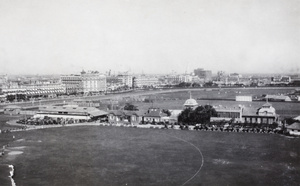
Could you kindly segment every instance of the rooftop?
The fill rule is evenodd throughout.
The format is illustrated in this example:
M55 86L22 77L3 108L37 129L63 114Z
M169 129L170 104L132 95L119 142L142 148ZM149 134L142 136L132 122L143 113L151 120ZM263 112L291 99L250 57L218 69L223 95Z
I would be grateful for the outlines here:
M187 100L186 100L184 104L184 106L198 106L198 104L196 100L191 98Z
M293 129L300 130L300 122L294 122L294 123L286 127L288 129Z
M117 116L126 116L124 115L128 116L135 115L140 116L144 115L144 111L137 111L121 110L110 110L109 113L112 114L116 115Z
M158 110L151 110L143 115L146 117L164 117L168 115L164 113L162 113L160 109L156 109Z
M87 113L91 115L92 116L98 116L107 115L108 113L104 111L98 109L94 107L83 107L73 106L69 106L65 105L67 106L48 106L40 107L39 110L41 112L53 112L57 113L60 112L65 113L66 111L66 114L71 113Z
M300 116L298 116L292 119L296 120L300 121Z

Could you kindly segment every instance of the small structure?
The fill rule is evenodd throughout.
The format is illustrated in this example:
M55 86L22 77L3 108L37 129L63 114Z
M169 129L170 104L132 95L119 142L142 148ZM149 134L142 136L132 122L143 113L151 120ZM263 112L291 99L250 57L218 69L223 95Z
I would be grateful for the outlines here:
M147 122L154 123L167 122L169 119L169 117L167 117L167 114L163 113L161 109L157 108L150 108L144 115L144 121Z
M50 106L40 107L39 110L35 116L34 114L34 118L43 118L47 117L55 119L59 119L58 118L66 120L66 119L70 120L70 119L74 120L75 123L79 122L79 120L84 120L86 121L91 120L95 120L100 119L104 117L107 117L108 113L104 111L98 109L94 107L80 107L73 105L66 105L64 106Z
M97 101L82 99L75 99L73 100L74 104L75 104L82 107L100 107L100 103L101 102Z
M300 122L294 122L294 123L288 126L286 126L286 128L287 132L291 135L300 135Z
M196 100L194 99L192 99L191 92L190 93L190 98L186 100L184 104L184 108L189 108L194 109L199 106L198 105L198 104Z
M271 104L267 102L268 103L265 103L262 107L258 109L258 115L263 116L274 116L276 115L276 111L274 107L273 108Z
M21 113L22 108L20 106L14 105L9 105L3 108L4 110L4 114L15 115L17 115Z
M111 110L110 112L109 110L108 119L109 123L122 123L129 124L127 123L134 124L138 124L143 121L143 113L141 111L137 111L119 110Z
M241 107L237 108L233 108L217 107L219 108L215 108L215 109L217 113L217 117L211 117L210 120L212 122L229 121L234 121L241 122L242 120L242 109Z
M296 120L300 121L300 116L298 116L292 119Z
M271 101L283 101L287 102L291 101L291 98L289 96L281 95L266 95L265 98L266 100Z
M248 102L252 102L252 96L236 96L235 100L237 101Z
M259 124L273 124L273 123L278 121L278 116L275 109L271 104L267 102L254 113L253 114L253 110L250 109L250 111L246 108L243 109L243 118L244 122L248 123Z

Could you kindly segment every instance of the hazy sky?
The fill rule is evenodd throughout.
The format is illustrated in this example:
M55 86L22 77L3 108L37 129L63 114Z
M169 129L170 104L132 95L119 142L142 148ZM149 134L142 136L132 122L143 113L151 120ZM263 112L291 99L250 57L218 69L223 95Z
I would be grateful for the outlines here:
M110 69L114 72L123 71L129 71L133 73L170 73L174 71L178 73L190 72L194 69L200 67L212 70L215 74L219 69L227 72L252 73L283 73L287 72L300 73L300 0L68 0L0 0L0 74L60 74L78 73L83 69L104 72Z

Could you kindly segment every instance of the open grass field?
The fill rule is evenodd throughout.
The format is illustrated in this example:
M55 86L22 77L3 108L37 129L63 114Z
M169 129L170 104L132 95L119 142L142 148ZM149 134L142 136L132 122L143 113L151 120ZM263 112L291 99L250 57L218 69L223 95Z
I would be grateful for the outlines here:
M11 120L15 120L20 118L24 118L24 116L20 115L15 115L9 116L11 115L0 114L0 130L4 130L16 128L20 128L18 126L14 126L6 124L7 121Z
M189 91L191 91L192 95L193 98L196 99L201 98L199 99L216 98L220 98L235 99L236 94L237 95L251 95L253 96L266 94L270 94L274 95L292 93L295 89L295 87L261 87L255 88L250 87L246 88L224 88L220 89L216 88L210 89L203 89L177 90L176 92L172 92L172 95L168 92L160 94L155 94L157 95L166 96L172 99L188 99L189 97Z
M285 185L298 185L300 181L300 139L271 134L237 133L169 130L95 126L81 127L66 127L10 133L0 135L0 142L9 139L9 146L5 156L0 159L0 164L13 164L15 168L14 180L18 186L35 185L64 185L173 185Z
M237 108L240 104L248 108L252 108L257 109L262 106L265 102L264 101L244 102L239 102L231 100L226 100L227 99L235 99L235 96L240 95L250 95L277 94L283 94L290 93L296 89L289 87L285 88L235 88L221 89L220 92L217 88L213 91L205 91L205 89L201 89L193 90L191 91L193 99L201 99L197 101L199 105L203 105L207 104L214 105L221 105L227 107L235 107ZM190 97L189 90L182 90L180 91L157 94L155 94L148 96L154 100L154 103L134 102L132 103L136 105L142 110L146 110L150 107L156 107L166 109L183 109L183 105L186 100ZM300 115L300 102L271 102L277 113L283 117L295 117ZM209 100L213 98L218 99L225 99L225 100Z

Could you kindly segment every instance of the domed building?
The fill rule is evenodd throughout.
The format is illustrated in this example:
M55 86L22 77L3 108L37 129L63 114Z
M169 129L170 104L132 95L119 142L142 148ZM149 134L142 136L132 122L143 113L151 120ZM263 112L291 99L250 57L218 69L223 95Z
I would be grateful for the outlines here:
M184 106L185 109L188 108L196 109L194 108L198 107L198 104L196 100L194 99L192 99L191 94L190 92L190 98L185 101Z

